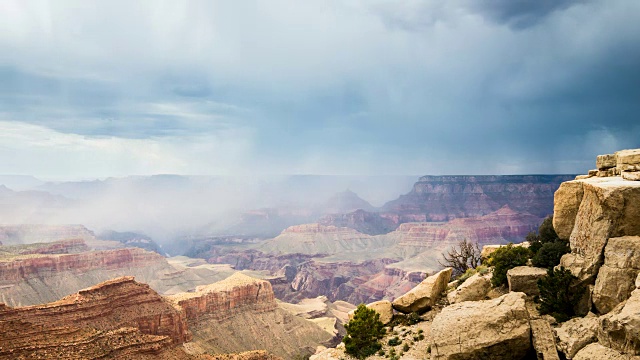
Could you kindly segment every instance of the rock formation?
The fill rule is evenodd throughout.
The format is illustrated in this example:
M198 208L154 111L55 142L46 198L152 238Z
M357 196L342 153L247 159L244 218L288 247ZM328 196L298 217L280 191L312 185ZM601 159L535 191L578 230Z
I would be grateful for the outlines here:
M525 307L525 294L511 292L497 299L482 301L472 301L455 304L445 308L433 319L432 330L431 358L436 360L453 359L519 359L525 356L531 345L530 335L531 331L528 313Z
M429 309L434 306L436 301L440 298L441 294L446 288L451 276L452 268L447 268L433 275L428 277L415 287L405 294L399 297L393 301L393 308L403 313L422 312Z
M539 295L539 290L537 284L537 280L547 275L547 269L525 266L519 266L507 271L507 278L509 287L509 291L516 292L522 292L528 295Z
M379 320L384 324L388 324L392 320L393 316L393 308L391 302L386 300L377 301L372 303L366 304L367 308L371 309L377 312L380 316ZM350 321L352 319L355 313L355 310L353 310L348 313Z
M454 290L448 293L447 296L448 301L452 304L465 301L473 301L484 300L486 295L491 287L490 274L483 275L479 274L475 274L470 277L462 284Z

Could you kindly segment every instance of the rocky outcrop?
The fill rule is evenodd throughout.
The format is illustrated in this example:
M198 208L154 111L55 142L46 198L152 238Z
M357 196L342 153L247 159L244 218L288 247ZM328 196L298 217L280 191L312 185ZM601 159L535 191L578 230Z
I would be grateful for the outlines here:
M190 358L173 347L191 339L184 312L173 306L145 284L136 283L132 277L122 277L105 282L79 292L56 302L42 305L19 308L4 307L0 309L0 356L10 354L14 358L87 358L136 356L137 353L155 355L159 358L166 358L167 353L177 352L177 358Z
M195 292L182 293L169 296L169 299L183 309L189 321L196 321L204 316L222 320L243 312L250 312L254 313L274 310L277 306L271 284L267 281L256 279L240 273L235 273L226 279L209 285L196 287Z
M451 276L452 268L447 268L435 274L428 277L415 287L408 292L393 301L393 308L403 313L420 312L430 309L440 297L442 293L446 288Z
M566 229L572 221L567 214L575 213L574 225L569 238L572 252L563 256L560 264L569 269L583 281L593 281L603 261L603 251L608 239L614 237L640 235L640 224L637 220L640 216L640 183L625 181L618 177L594 178L572 181L570 186L563 184L556 195L557 214L563 213L565 218L560 222L554 218L554 227L561 236L566 234ZM576 210L577 200L582 192L581 200ZM573 210L568 209L569 205L574 206Z
M484 275L476 274L464 281L464 283L454 290L448 293L447 296L448 301L452 304L465 301L473 301L484 300L489 290L491 289L490 274Z
M411 192L383 206L383 212L391 212L405 216L411 215L424 217L426 221L445 221L457 218L475 217L486 215L497 210L506 205L520 213L529 213L541 218L546 216L552 212L553 193L561 182L569 180L574 176L515 175L511 176L424 176L415 184Z
M598 273L593 292L593 301L594 305L599 312L604 314L610 311L621 302L629 298L630 294L636 288L635 283L637 277L640 272L640 236L625 236L627 237L612 238L608 240L604 253L605 257L604 264L600 269Z
M458 303L445 308L433 320L431 332L432 337L431 352L431 358L435 360L472 359L516 359L524 357L531 345L529 317L525 304L526 294L511 292L496 299L483 301Z
M510 291L517 292L522 292L528 295L539 295L539 290L537 284L538 279L547 276L547 270L543 268L539 268L526 266L518 266L507 271L507 278Z
M557 340L557 346L558 350L565 354L567 359L573 359L580 350L589 344L597 341L598 318L592 313L583 318L574 318L567 321L560 326L554 329Z

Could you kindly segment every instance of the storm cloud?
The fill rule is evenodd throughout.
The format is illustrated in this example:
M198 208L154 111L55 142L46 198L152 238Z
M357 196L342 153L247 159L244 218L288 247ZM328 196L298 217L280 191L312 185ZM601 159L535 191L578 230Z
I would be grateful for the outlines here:
M162 173L199 174L444 174L581 173L594 166L594 155L640 145L640 18L640 3L625 0L577 1L374 1L169 1L98 1L0 2L0 173L20 173L57 178L81 178Z

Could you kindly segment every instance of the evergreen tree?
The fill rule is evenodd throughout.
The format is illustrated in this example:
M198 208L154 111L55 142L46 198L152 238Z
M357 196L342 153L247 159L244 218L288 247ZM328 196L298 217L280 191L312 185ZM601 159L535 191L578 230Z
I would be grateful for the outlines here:
M379 341L385 334L384 326L379 319L379 315L375 310L367 308L364 304L360 304L357 308L352 319L345 326L347 334L343 339L345 346L346 353L359 359L364 359L369 356L374 354L381 349L381 345Z

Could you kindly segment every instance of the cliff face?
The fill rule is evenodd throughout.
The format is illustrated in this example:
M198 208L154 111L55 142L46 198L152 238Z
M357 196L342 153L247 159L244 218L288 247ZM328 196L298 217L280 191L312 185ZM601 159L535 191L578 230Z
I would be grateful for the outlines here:
M186 359L191 357L174 346L189 340L191 336L187 328L184 312L176 308L146 285L135 282L132 277L122 277L105 282L49 304L19 308L0 306L0 358L65 358L88 359L103 357L116 358L167 358Z
M274 310L277 306L271 284L267 281L252 278L237 272L225 280L208 285L197 287L194 293L182 293L170 296L169 299L184 309L188 321L196 321L202 317L209 317L219 320L230 318L242 312L262 312Z
M419 221L445 221L457 218L474 217L486 215L497 210L506 205L518 212L524 212L543 217L553 212L553 194L561 182L569 180L574 176L538 175L510 175L508 176L424 176L415 184L411 192L383 206L383 212L395 214L400 217L415 217Z
M384 234L392 231L396 229L398 225L398 219L390 218L377 213L363 210L357 210L352 212L341 214L335 214L327 215L319 219L319 224L327 226L346 227L353 229L364 234L373 235Z

